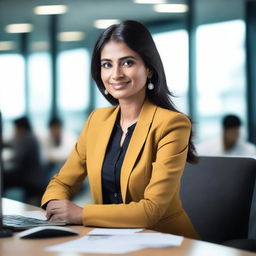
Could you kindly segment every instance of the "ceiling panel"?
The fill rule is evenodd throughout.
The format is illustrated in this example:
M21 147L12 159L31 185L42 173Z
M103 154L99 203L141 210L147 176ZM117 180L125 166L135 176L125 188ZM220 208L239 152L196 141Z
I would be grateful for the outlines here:
M132 0L43 0L0 0L0 41L10 40L13 41L17 40L18 36L13 34L9 34L5 33L5 26L11 23L19 23L28 22L34 24L34 30L30 36L30 40L35 41L41 41L48 40L49 36L49 16L35 15L33 12L33 8L38 5L57 4L66 4L69 9L67 13L59 16L58 31L82 31L86 33L89 38L95 31L93 24L96 19L111 18L117 18L122 20L129 19L134 19L144 23L165 22L170 22L174 20L183 20L186 15L184 14L157 13L153 11L152 5L138 4L134 4ZM243 0L196 0L196 19L198 23L211 22L218 20L223 20L231 18L243 18ZM184 3L186 0L168 0L168 3Z

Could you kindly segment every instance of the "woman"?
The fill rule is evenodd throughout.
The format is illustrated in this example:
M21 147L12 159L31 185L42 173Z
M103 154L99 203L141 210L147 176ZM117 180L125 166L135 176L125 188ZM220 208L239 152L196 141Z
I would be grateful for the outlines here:
M179 196L180 180L186 160L191 161L196 159L190 139L191 135L191 122L187 117L176 110L170 100L163 67L161 60L149 31L141 24L135 21L125 21L118 25L112 25L101 34L95 46L92 58L92 75L99 89L110 103L115 106L96 110L90 115L73 151L61 170L51 181L42 199L42 205L46 207L48 219L53 220L61 219L74 223L89 226L118 227L143 227L163 232L181 235L197 239L197 234L182 207ZM86 176L88 176L91 190L95 204L86 205L82 208L68 201L79 189Z

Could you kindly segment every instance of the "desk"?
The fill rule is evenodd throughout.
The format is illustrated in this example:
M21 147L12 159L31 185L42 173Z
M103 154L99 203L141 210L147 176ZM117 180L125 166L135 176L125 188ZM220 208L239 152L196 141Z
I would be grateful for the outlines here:
M17 233L15 233L13 237L5 238L0 238L0 256L80 256L84 255L89 256L100 256L98 255L106 256L111 254L66 253L48 252L44 250L45 247L68 241L72 239L76 239L87 234L86 233L93 229L81 226L70 226L71 228L80 232L80 235L75 237L68 237L28 240L24 240L17 237ZM180 247L176 247L145 249L126 254L121 254L119 255L140 256L210 256L255 256L256 254L219 245L185 238L181 246ZM41 210L40 208L8 199L3 199L3 210L4 214L21 214L25 211ZM118 254L112 254L113 256Z

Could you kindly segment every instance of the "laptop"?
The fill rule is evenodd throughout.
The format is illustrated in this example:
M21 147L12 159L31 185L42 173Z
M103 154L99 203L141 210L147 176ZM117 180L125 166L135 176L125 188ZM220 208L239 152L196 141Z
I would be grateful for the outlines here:
M2 120L1 111L0 113L0 234L2 230L4 230L9 229L13 231L19 231L27 229L34 227L43 226L60 226L67 225L67 223L63 221L52 222L45 220L34 218L18 215L12 214L14 215L3 215L2 206L2 185L4 181L3 180L3 169L2 152L3 146L2 131Z

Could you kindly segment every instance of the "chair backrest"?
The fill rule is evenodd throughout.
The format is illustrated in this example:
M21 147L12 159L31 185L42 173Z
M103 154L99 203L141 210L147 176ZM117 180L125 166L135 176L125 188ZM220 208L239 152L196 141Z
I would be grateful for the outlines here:
M194 165L187 163L181 182L181 198L183 205L202 240L219 243L233 239L248 237L248 232L250 212L256 174L256 160L251 158L223 157L211 157L205 156L200 158L199 163Z

